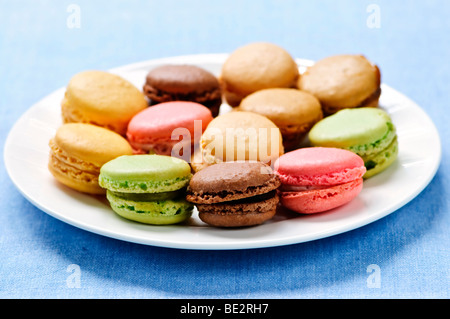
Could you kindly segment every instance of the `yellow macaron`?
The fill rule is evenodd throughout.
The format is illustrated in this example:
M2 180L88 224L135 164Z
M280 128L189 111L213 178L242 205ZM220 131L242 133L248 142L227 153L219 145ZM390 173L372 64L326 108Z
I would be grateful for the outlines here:
M122 135L126 134L127 125L133 116L147 107L148 103L143 93L140 91L131 83L119 76L108 72L94 70L81 72L72 77L68 84L61 107L63 122L68 123L77 122L88 123L104 127L114 131Z
M222 162L237 161L258 161L269 165L273 164L278 157L284 153L282 138L279 128L265 116L250 112L234 111L216 117L208 126L202 136L200 142L201 154L201 158L192 157L200 162L192 167L205 167L200 164L203 162L210 165Z
M295 87L299 74L298 66L292 57L286 50L275 44L263 42L255 42L243 46L232 52L224 63L221 71L220 80L223 88L224 96L228 104L232 106L238 106L242 98L258 90L269 88L282 87Z
M337 55L325 58L318 61L304 72L298 80L298 88L314 95L320 100L325 115L333 114L342 109L348 108L365 107L376 107L381 93L380 82L381 84L381 76L379 68L362 55Z
M258 91L249 95L242 100L238 109L244 111L257 113L267 117L279 127L282 135L285 151L289 151L297 148L314 124L323 118L323 115L320 102L316 97L309 93L291 88L272 88Z
M107 162L121 155L132 155L133 152L131 147L124 137L110 130L95 125L82 123L68 123L59 127L55 135L49 142L50 149L50 153L48 166L49 170L58 181L67 186L78 191L91 194L104 194L105 190L99 186L98 181L101 166Z

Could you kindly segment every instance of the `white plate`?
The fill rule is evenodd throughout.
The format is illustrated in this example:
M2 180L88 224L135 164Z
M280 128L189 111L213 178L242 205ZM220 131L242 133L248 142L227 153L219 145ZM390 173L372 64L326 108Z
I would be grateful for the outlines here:
M64 93L64 88L59 89L34 105L19 119L10 132L5 144L4 155L6 169L17 188L29 201L45 212L67 223L88 231L110 237L131 242L157 246L188 249L236 249L268 247L298 243L324 238L360 227L379 219L397 210L418 195L428 184L436 173L441 157L441 145L438 133L433 123L424 111L408 98L384 84L380 105L389 112L398 130L399 152L398 160L384 172L364 182L364 186L360 195L349 204L325 213L305 216L287 212L278 214L271 221L255 227L239 229L225 229L209 227L199 220L196 211L187 225L155 226L141 224L123 219L114 213L104 199L79 193L57 183L47 169L49 148L47 143L61 123L60 110L60 103ZM206 68L218 76L222 64L226 58L227 54L208 54L166 58L129 65L111 70L134 83L138 88L142 88L147 72L154 67L166 63L193 64ZM301 70L313 62L305 60L297 60ZM230 108L225 104L220 112L225 112Z

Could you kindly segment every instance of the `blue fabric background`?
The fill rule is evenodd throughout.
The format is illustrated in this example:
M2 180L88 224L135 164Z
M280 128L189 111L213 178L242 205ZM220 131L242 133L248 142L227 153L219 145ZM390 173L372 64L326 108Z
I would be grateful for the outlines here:
M0 170L0 296L4 298L449 298L450 277L449 154L448 141L450 137L448 112L450 76L449 56L450 50L450 2L445 0L421 1L410 0L400 1L377 0L363 1L242 0L210 1L203 0L123 1L50 0L46 1L0 0L0 139L2 152ZM129 243L107 238L75 228L49 216L33 206L17 191L7 175L3 163L3 147L5 139L14 122L33 104L51 92L65 85L72 75L84 69L106 69L148 59L188 54L229 52L246 43L261 40L276 43L286 48L293 56L315 60L338 53L362 53L381 66L384 82L410 97L425 109L438 127L443 145L442 165L430 185L414 200L393 214L360 229L318 241L275 248L235 251L194 251L159 248ZM67 28L69 4L77 4L81 10L81 28ZM373 3L380 9L380 28L369 28L366 23L371 13L366 10ZM381 283L379 288L370 288L368 268L372 263L379 266ZM80 266L79 286L71 288L72 263Z

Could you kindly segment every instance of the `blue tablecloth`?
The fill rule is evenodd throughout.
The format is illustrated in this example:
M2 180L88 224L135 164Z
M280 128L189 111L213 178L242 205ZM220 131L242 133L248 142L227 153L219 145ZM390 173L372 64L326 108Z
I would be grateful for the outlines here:
M94 1L80 0L16 1L0 0L0 138L2 151L0 173L0 297L5 298L448 298L450 294L449 204L450 154L448 143L450 136L448 111L450 76L450 32L450 1L396 1L380 0L362 1L238 0L216 1L189 0L141 1ZM293 56L315 60L338 53L362 53L381 66L384 82L410 97L425 109L438 128L443 144L442 164L431 183L418 197L391 215L359 229L317 241L274 248L231 251L201 251L160 248L129 243L97 235L66 224L37 209L18 192L7 175L3 162L4 141L14 122L34 103L56 89L65 86L72 75L84 69L106 69L148 59L189 54L229 52L253 40L273 42L285 47Z

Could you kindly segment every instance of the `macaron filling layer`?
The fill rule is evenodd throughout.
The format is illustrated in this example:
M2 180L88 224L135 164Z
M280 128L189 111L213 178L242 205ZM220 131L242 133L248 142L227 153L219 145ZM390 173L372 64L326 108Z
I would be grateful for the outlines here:
M253 214L264 213L270 210L274 210L279 201L276 191L274 191L269 194L264 194L267 196L258 196L254 198L245 199L233 201L219 203L213 204L197 204L197 207L200 213L206 213L222 215L243 214L249 213Z
M248 187L244 190L225 190L214 192L198 192L188 191L188 199L195 203L205 203L212 204L226 201L230 202L240 200L249 200L253 198L259 198L259 196L265 196L265 194L271 190L275 189L280 186L280 182L277 178L273 178L261 185Z
M184 197L186 189L182 189L170 192L152 193L125 193L110 191L111 195L124 200L135 201L139 202L152 201L159 201L170 200Z
M163 188L165 192L178 190L178 189L186 187L189 182L190 176L184 177L176 177L176 178L158 181L144 180L137 181L131 180L118 180L109 178L103 175L100 175L99 183L101 187L106 188L112 191L124 193L159 193Z

